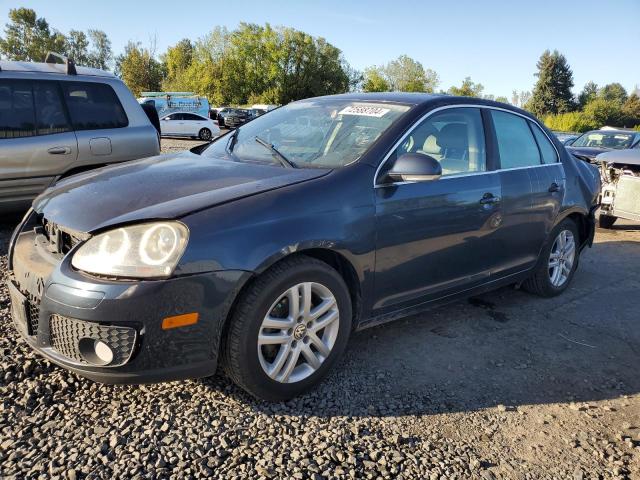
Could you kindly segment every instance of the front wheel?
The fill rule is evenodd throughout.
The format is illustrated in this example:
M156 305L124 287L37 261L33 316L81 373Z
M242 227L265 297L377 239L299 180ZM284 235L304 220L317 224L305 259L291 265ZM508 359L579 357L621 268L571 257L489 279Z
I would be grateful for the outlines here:
M345 349L350 334L352 309L348 288L338 272L321 261L302 255L285 260L271 268L257 278L239 300L227 330L223 360L227 374L234 382L257 398L272 401L282 401L296 396L315 386L322 380Z
M523 288L532 293L545 297L552 297L560 294L567 288L572 279L578 264L579 256L578 244L579 236L575 222L569 219L565 219L553 229L549 237L551 239L543 249L539 263L532 276L523 283Z
M212 136L212 135L211 131L207 128L202 128L199 132L198 136L201 140L206 141L207 141L211 140Z
M617 217L609 215L605 215L601 213L599 216L598 223L599 227L604 229L608 229L612 228L617 219Z

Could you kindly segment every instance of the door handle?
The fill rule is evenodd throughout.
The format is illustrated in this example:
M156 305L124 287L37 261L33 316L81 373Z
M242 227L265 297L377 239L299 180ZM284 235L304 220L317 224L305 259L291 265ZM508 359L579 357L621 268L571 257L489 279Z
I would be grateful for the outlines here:
M561 188L560 187L556 182L554 182L549 186L548 191L549 193L559 192Z
M70 154L71 152L71 147L65 146L61 146L57 147L53 147L47 150L48 153L54 155L63 155Z
M496 204L500 202L500 197L495 196L491 193L488 192L484 194L479 203L483 205L487 205Z

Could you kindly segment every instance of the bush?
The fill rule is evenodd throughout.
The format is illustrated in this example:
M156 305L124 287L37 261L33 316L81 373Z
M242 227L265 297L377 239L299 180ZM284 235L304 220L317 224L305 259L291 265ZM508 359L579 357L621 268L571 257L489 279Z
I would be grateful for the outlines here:
M570 112L566 113L553 115L548 115L543 118L545 125L552 130L568 132L584 132L598 127L593 120L582 112Z

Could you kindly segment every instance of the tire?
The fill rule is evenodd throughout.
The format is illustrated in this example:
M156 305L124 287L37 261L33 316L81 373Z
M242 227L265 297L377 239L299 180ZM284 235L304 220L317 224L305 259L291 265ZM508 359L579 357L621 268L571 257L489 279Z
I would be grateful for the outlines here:
M204 141L210 141L212 138L212 131L207 128L203 128L199 131L198 138Z
M607 215L603 215L602 212L599 216L598 222L598 226L604 229L608 229L612 228L618 217Z
M232 381L255 397L269 401L284 401L299 395L317 385L326 375L345 350L350 335L352 322L352 307L348 289L342 277L332 268L320 261L303 255L291 257L275 265L254 280L238 301L229 322L224 340L222 361L226 374ZM338 315L327 327L313 333L312 327L305 329L315 321L295 323L295 327L275 332L264 326L267 314L276 321L289 322L292 312L287 294L301 285L308 285L321 291L328 297L308 296L317 302L329 300L325 305L330 305L329 294L333 296L334 306L317 318L318 325ZM288 338L287 342L274 345L258 345L259 333L261 339L279 337ZM319 338L322 343L331 345L324 357L315 346ZM320 363L314 367L307 361L308 355L315 349L316 362L321 357ZM310 311L319 312L317 303ZM267 362L270 354L273 363ZM279 370L275 364L283 364ZM271 369L271 376L266 372Z
M551 297L559 295L567 289L573 277L579 262L579 234L576 224L570 219L565 219L554 228L549 235L547 243L542 250L539 262L531 277L528 278L522 285L523 289L531 293L544 297ZM552 251L554 255L558 254L556 249L561 245L560 236L564 232L568 232L572 238L573 242L573 254L571 264L569 267L565 259L563 264L562 257L568 257L568 252L563 253L558 259L559 267L562 271L562 275L554 276L557 272L557 269L550 266ZM562 265L568 266L563 270ZM567 273L566 268L570 269ZM567 234L565 238L570 237ZM570 242L566 241L566 245Z

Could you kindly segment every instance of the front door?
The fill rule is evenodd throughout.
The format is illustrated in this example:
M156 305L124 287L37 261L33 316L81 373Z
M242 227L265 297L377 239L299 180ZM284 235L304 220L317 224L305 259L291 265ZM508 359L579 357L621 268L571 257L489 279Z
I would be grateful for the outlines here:
M495 250L494 237L501 226L501 185L498 173L489 171L482 118L478 108L461 107L442 110L428 117L414 128L384 165L376 181L375 195L376 207L376 251L374 315L386 313L461 291L487 281L494 266ZM444 175L438 180L410 183L385 183L385 173L398 156L408 152L428 154L440 162Z

